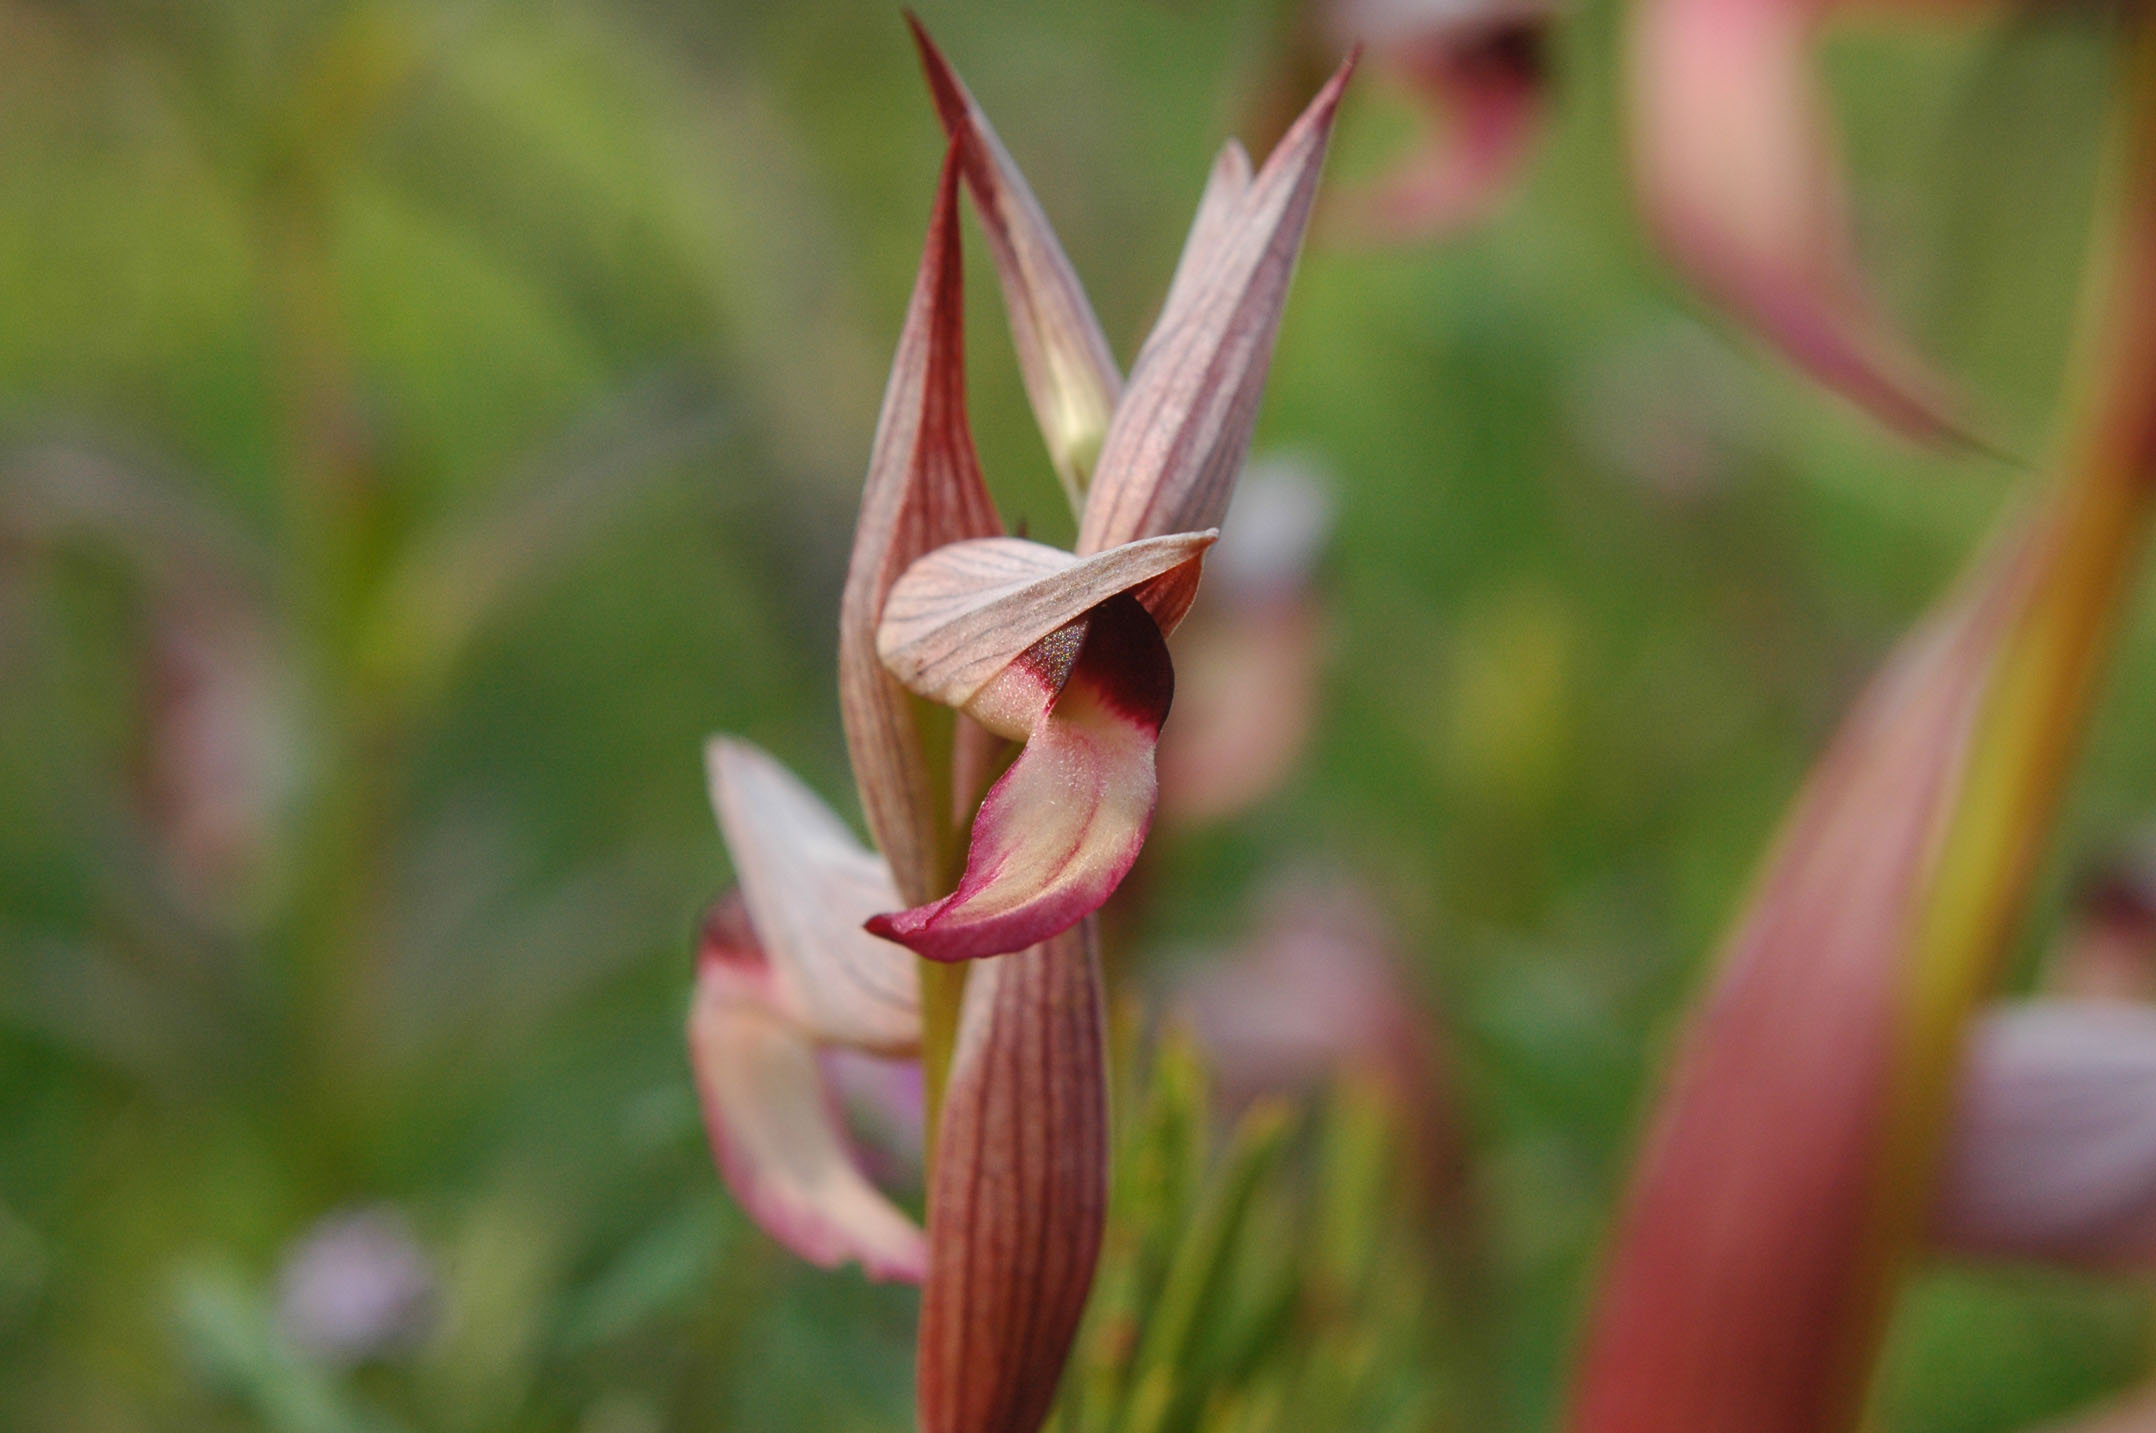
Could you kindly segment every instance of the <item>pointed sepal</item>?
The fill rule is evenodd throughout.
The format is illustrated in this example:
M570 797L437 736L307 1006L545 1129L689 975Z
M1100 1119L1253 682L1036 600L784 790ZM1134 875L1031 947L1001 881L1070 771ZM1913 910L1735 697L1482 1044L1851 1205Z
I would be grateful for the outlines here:
M1001 524L984 484L966 415L961 268L957 215L958 151L946 157L918 278L899 342L876 433L840 609L840 697L850 753L870 828L905 899L925 899L935 885L935 856L948 802L934 786L910 694L884 668L876 652L876 632L885 598L902 573L922 555L947 543L1002 534Z
M1144 537L1219 526L1251 439L1281 317L1342 93L1355 63L1352 56L1322 88L1254 177L1241 184L1233 149L1217 165L1161 320L1146 342L1109 428L1081 524L1077 551L1090 554Z
M1085 291L1030 187L975 100L915 15L907 14L943 127L956 147L967 188L977 205L999 280L1026 390L1052 461L1075 510L1082 506L1088 482L1122 389L1122 378Z

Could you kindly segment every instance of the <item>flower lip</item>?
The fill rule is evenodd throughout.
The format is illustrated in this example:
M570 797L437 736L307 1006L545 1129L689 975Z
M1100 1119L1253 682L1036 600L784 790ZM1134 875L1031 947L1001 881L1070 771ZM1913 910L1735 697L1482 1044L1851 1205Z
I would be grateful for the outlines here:
M866 929L932 960L955 961L1008 953L1065 931L1104 902L1135 863L1157 805L1156 744L1173 695L1173 672L1160 631L1135 597L1122 593L1088 615L1077 653L1059 684L1072 629L1053 634L1012 665L1003 685L1027 689L1011 697L1014 712L1029 695L1040 711L1019 757L989 792L976 816L964 874L953 892L939 900L869 920Z

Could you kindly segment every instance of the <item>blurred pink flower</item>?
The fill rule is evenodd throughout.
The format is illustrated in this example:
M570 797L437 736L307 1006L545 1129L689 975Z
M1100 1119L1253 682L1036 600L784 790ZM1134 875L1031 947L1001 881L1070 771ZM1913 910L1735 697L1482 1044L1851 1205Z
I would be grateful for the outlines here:
M1360 1079L1384 1091L1414 1139L1409 1163L1440 1221L1456 1227L1469 1218L1464 1133L1456 1110L1439 1018L1408 977L1391 930L1371 895L1351 881L1299 874L1274 879L1265 889L1252 918L1250 940L1228 955L1195 963L1168 991L1168 1009L1189 1026L1205 1050L1220 1099L1232 1111L1270 1094L1307 1095L1342 1075Z
M1331 494L1321 477L1304 462L1277 458L1253 462L1243 476L1225 523L1226 538L1209 553L1208 597L1171 644L1177 667L1177 721L1163 732L1159 755L1162 810L1174 822L1193 824L1230 817L1259 802L1288 778L1306 748L1316 714L1325 622L1311 575L1331 529Z
M2051 954L2047 971L2049 988L2069 997L2148 1001L2156 998L2156 867L2150 863L2156 854L2143 843L2106 863L2081 887L2069 912L2068 921Z
M1402 242L1437 237L1484 220L1506 199L1546 122L1549 97L1548 33L1561 7L1553 0L1341 0L1329 7L1328 28L1338 42L1367 44L1376 68L1412 95L1424 113L1416 147L1373 182L1339 191L1327 206L1326 233L1364 242Z

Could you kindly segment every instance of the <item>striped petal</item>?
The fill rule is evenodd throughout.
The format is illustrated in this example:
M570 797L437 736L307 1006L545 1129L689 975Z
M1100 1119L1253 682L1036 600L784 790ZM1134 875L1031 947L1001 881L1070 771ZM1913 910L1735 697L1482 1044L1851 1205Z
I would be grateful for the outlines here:
M884 601L902 573L925 553L950 542L1002 534L1002 526L984 484L966 416L963 347L962 276L956 208L959 156L955 147L946 159L918 277L894 361L872 450L840 611L840 698L849 747L869 826L905 899L924 900L934 886L935 855L947 823L947 799L936 789L911 697L876 654L876 632Z
M782 1013L772 974L738 905L721 905L706 922L688 1031L691 1057L708 1133L723 1177L746 1211L773 1237L806 1260L827 1268L858 1261L870 1278L919 1282L925 1277L928 1255L924 1231L871 1184L856 1164L836 1103L824 1081L812 1037Z
M916 18L907 13L941 121L957 150L965 182L977 205L999 279L1027 393L1054 466L1075 509L1081 506L1088 481L1122 388L1122 379L1088 298L1031 189L977 103Z
M1016 538L980 539L941 547L914 564L891 590L877 635L879 654L888 669L917 694L954 708L965 707L990 680L1046 635L1073 622L1111 596L1140 586L1173 569L1196 564L1217 536L1217 530L1144 540L1081 559L1059 549Z
M1221 260L1224 242L1232 235L1253 175L1253 165L1241 141L1231 139L1222 147L1210 171L1154 329L1154 335L1174 332L1186 319L1195 296L1201 292Z
M1953 400L1944 386L1898 337L1872 300L1851 254L1838 163L1807 62L1818 7L1807 0L1652 0L1638 8L1633 38L1634 140L1645 207L1666 248L1708 296L1750 324L1810 375L1901 431L1926 440L1954 436Z
M910 959L862 930L862 922L898 901L887 863L861 845L844 823L774 758L744 741L721 737L707 745L706 758L712 801L730 852L750 921L769 967L773 999L783 1013L818 1039L884 1053L908 1053L919 1041L918 981Z
M923 1293L918 1358L920 1420L923 1433L1033 1433L1048 1410L1091 1286L1105 1222L1109 1157L1102 997L1093 929L1089 922L1032 948L977 967L968 981L958 1040L937 1142L930 1195L930 1263Z
M1174 689L1172 670L1160 631L1133 596L1112 597L1082 620L1044 638L984 688L967 710L992 730L1027 738L1015 762L990 790L975 818L965 871L950 896L871 921L868 928L933 960L963 960L1018 950L1068 929L1103 903L1133 865L1153 819L1158 789L1154 750Z
M2029 1002L1989 1016L1976 1032L1965 1074L1934 1231L1941 1246L1951 1252L2102 1267L2146 1267L2156 1260L2156 1007L2102 1000Z
M1149 337L1107 432L1080 526L1079 553L1099 552L1139 538L1218 526L1250 442L1288 288L1307 222L1341 96L1354 64L1352 57L1318 93L1253 179L1238 185L1238 161L1228 156L1218 165L1161 321Z

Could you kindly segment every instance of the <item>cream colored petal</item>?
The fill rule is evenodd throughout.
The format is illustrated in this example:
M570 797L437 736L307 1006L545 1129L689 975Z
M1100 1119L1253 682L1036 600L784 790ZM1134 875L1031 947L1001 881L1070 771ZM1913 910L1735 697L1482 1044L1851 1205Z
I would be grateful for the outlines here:
M784 1012L818 1039L889 1053L910 1051L919 1042L918 979L907 952L865 932L863 922L898 903L898 893L883 859L864 848L840 819L776 760L747 742L721 737L707 745L706 756L711 795L758 942L770 964L775 1000Z
M964 707L990 679L1036 642L1115 595L1198 559L1217 537L1217 530L1144 540L1081 559L1059 549L1016 538L979 539L940 547L914 564L891 590L877 634L878 653L887 668L915 693L955 708Z
M1214 187L1222 197L1200 210L1201 235L1194 235L1169 305L1142 352L1107 434L1083 515L1077 548L1084 555L1140 538L1218 526L1248 449L1294 265L1302 242L1338 105L1353 64L1352 59L1330 79L1230 207L1225 196L1235 188L1239 162L1229 156L1216 166Z

